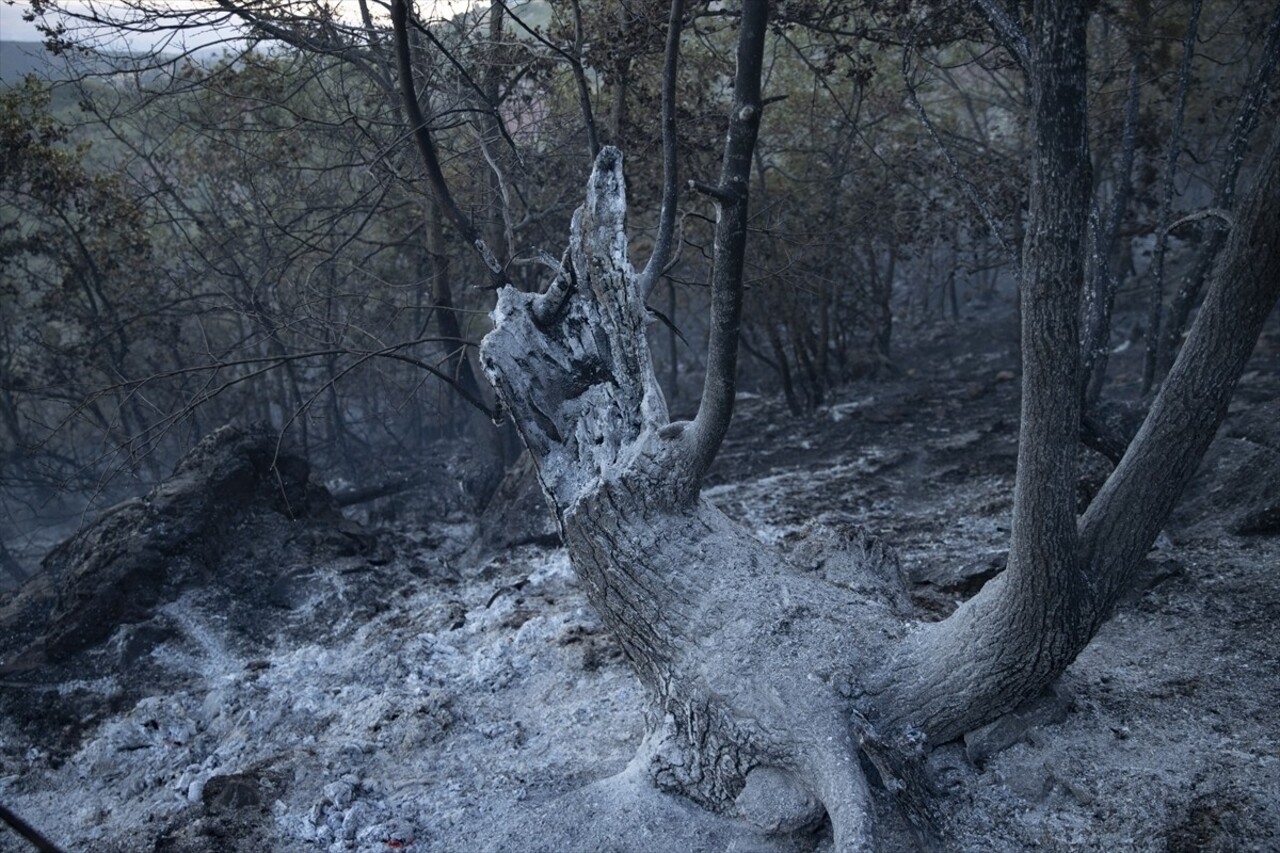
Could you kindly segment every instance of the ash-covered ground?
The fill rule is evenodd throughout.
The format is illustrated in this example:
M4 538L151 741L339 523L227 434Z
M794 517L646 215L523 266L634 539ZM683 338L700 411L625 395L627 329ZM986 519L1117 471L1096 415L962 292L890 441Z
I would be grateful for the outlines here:
M479 549L475 517L435 511L431 483L368 512L363 530L320 512L312 522L236 518L218 529L230 542L186 584L172 584L105 640L48 664L8 665L22 650L10 649L0 681L0 801L68 851L525 851L565 849L575 822L605 822L619 850L829 850L830 833L774 839L730 827L712 843L676 800L649 797L624 810L589 786L625 770L643 735L644 692L585 601L563 551L543 545ZM930 757L946 849L968 851L1083 850L1280 850L1280 671L1274 628L1280 621L1280 536L1258 515L1280 492L1280 334L1263 339L1205 469L1148 560L1141 585L1068 672L1052 697ZM797 421L776 401L745 397L707 493L762 538L784 544L811 518L834 511L862 525L899 554L922 620L940 618L1002 568L1007 542L1017 436L1017 367L1006 350L961 356L979 328L962 325L919 332L920 347L944 354L890 380L849 386L827 408ZM886 850L912 849L893 809L881 802ZM1086 499L1108 469L1103 459L1083 453L1081 495ZM16 835L0 828L0 850L30 850Z

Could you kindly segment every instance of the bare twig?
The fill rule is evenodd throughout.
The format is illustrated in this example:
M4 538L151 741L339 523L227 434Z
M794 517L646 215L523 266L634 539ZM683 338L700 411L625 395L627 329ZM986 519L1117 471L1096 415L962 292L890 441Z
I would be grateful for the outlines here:
M63 853L60 849L39 832L3 805L0 805L0 819L10 826L15 832L28 841L41 853Z
M638 289L641 300L646 299L666 266L672 253L679 189L676 114L676 90L684 0L672 0L665 51L662 93L663 197L658 232L653 251L639 278Z
M761 118L761 77L769 8L768 0L744 0L740 25L732 108L717 194L720 211L715 232L708 358L702 395L692 429L692 464L695 480L700 480L714 459L731 420L736 393L737 358L743 295L743 273L749 203L749 183L755 146Z
M489 272L492 285L498 287L506 283L502 264L481 236L475 225L457 204L446 182L432 135L420 105L414 81L408 37L409 0L392 0L391 11L398 72L402 100L434 197L466 241L480 256Z

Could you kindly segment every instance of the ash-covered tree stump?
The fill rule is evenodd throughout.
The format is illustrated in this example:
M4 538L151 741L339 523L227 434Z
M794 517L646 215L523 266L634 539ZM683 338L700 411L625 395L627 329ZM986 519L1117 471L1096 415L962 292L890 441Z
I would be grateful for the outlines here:
M865 550L852 546L827 558L845 560L849 586L839 586L791 564L780 551L755 539L699 495L700 473L691 423L670 422L645 339L646 312L627 253L622 157L616 149L605 149L596 161L584 206L575 215L563 269L543 295L502 290L494 315L496 327L481 344L482 365L513 418L538 467L539 476L589 600L614 632L653 699L642 756L654 784L720 812L737 814L767 829L796 829L830 814L839 850L855 850L870 844L869 807L851 722L854 672L870 670L902 623L900 580L892 563L865 557Z

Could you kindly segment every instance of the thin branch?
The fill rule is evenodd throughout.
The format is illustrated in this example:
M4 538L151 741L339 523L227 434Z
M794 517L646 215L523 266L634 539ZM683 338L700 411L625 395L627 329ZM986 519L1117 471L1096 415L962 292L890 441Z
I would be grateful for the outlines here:
M672 255L679 187L676 112L676 90L684 0L672 0L665 51L662 93L663 195L658 232L653 252L639 278L638 287L640 298L645 301Z
M769 10L769 0L744 0L740 25L732 106L718 191L726 200L719 202L720 213L715 230L710 327L707 364L702 395L692 429L692 465L695 481L700 481L714 459L731 420L736 393L737 359L743 296L743 272L749 204L749 184L754 151L761 118L761 76Z
M585 39L582 12L579 0L570 0L574 21L574 47L571 63L588 137L589 154L593 162L600 149L600 144L592 110L584 69L581 61Z
M1001 6L999 0L975 0L976 4L1004 46L1013 56L1024 71L1031 67L1028 40L1023 28L1011 11Z
M1162 229L1162 233L1166 235L1181 225L1211 217L1221 220L1228 229L1234 227L1234 218L1230 211L1220 208L1206 208L1181 217Z
M499 287L506 283L502 265L482 237L474 224L456 203L443 174L435 144L419 103L414 80L409 46L407 22L409 17L408 0L392 0L391 14L401 95L405 110L435 199L453 222L466 241L480 256L489 271L492 286Z
M733 200L733 195L716 185L712 185L692 179L686 183L689 189L702 195L704 195L718 203L731 203Z

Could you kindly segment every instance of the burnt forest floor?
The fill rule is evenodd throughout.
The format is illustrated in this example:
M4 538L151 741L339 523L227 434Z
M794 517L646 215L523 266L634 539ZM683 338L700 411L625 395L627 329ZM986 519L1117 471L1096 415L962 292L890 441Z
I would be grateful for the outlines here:
M6 675L0 688L0 800L69 851L388 851L558 850L534 816L557 810L558 797L627 767L643 733L643 691L580 591L562 549L528 544L474 560L475 519L439 513L428 524L403 500L397 513L374 513L378 552L319 557L290 567L260 602L233 606L211 590L189 589L67 670ZM1055 693L1009 725L939 749L930 757L946 850L1226 851L1280 849L1280 682L1275 626L1280 624L1280 536L1228 533L1240 476L1267 476L1265 465L1237 466L1239 452L1280 453L1280 326L1274 316L1232 407L1217 456L1152 551L1139 586L1067 673ZM921 619L939 619L1001 569L1006 553L1017 447L1018 369L1005 327L971 321L900 331L899 374L846 386L820 411L793 419L779 400L744 396L706 493L763 539L784 543L809 520L831 512L853 520L896 549ZM617 822L617 850L698 850L676 810ZM1109 468L1103 459L1082 450L1080 494L1086 499ZM1115 393L1131 394L1138 347L1114 356ZM829 833L812 836L738 850L830 850ZM250 533L223 569L274 558ZM910 849L888 815L887 849ZM0 827L0 851L29 849Z

